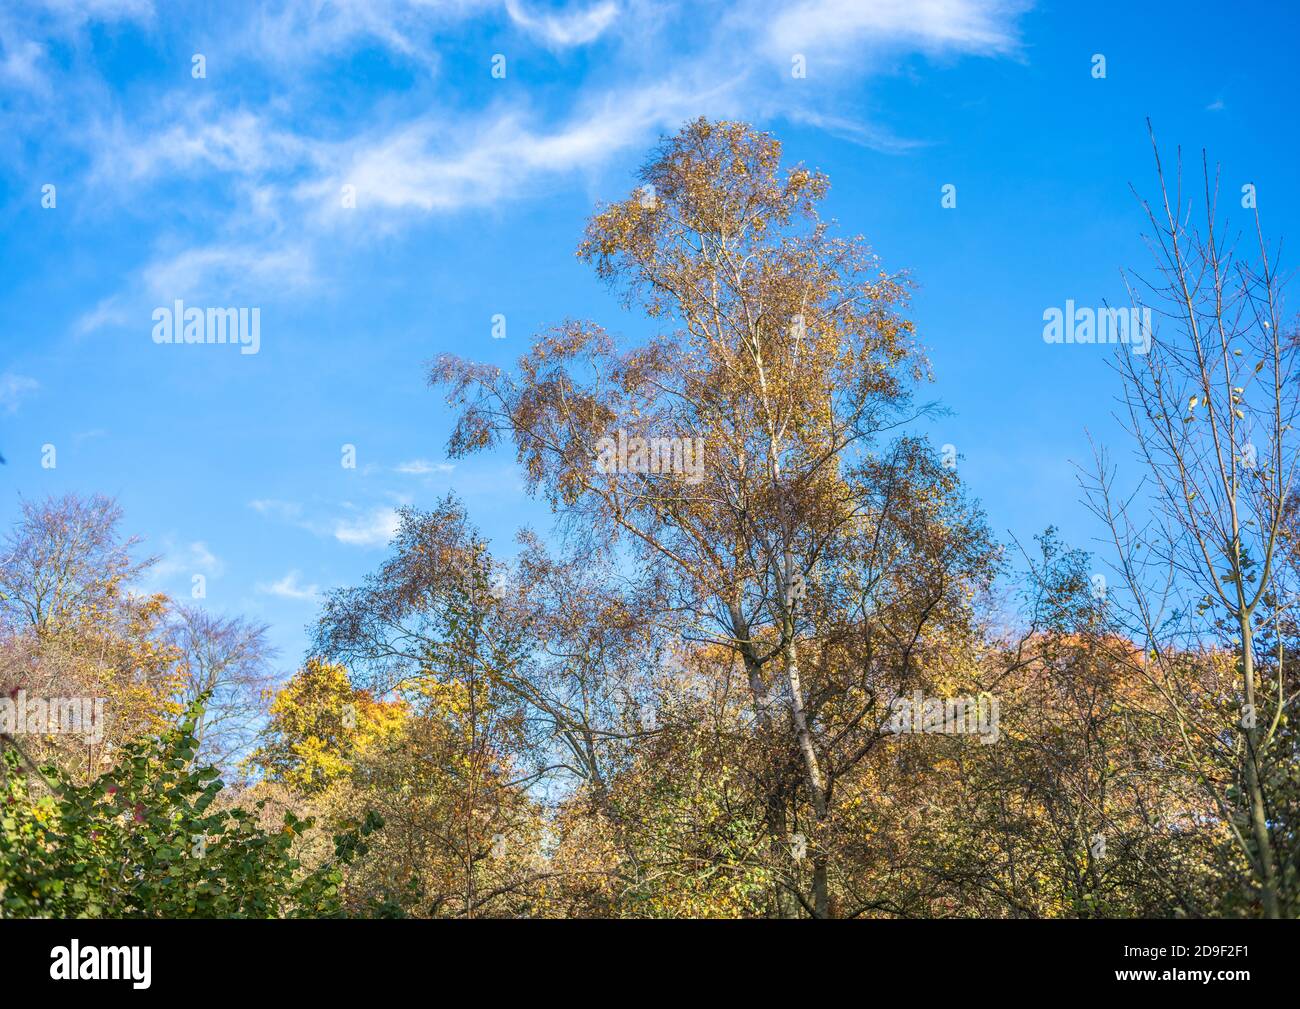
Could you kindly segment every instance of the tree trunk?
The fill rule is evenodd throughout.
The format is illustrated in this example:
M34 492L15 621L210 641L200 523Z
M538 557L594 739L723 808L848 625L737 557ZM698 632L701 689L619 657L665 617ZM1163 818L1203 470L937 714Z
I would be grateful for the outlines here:
M1251 718L1251 726L1245 729L1248 743L1245 769L1250 822L1258 852L1261 894L1265 915L1269 918L1280 918L1277 872L1266 813L1265 797L1259 775L1259 733L1255 719ZM1243 614L1240 619L1242 647L1242 665L1246 702L1253 714L1255 703L1253 645L1251 619Z
M786 669L790 690L794 727L799 748L803 759L807 784L817 826L819 844L823 833L820 828L824 825L828 811L824 782L819 762L816 755L807 721L794 644L790 643L786 650ZM824 853L818 852L814 854L813 899L815 917L828 918L829 906L828 875L827 859Z

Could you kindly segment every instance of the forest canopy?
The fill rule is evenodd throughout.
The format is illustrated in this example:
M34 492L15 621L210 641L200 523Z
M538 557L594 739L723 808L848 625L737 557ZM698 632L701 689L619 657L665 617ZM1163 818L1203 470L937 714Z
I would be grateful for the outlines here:
M446 354L429 363L429 384L455 410L448 457L512 451L530 492L550 506L554 528L490 544L456 495L404 510L383 560L360 583L328 592L312 625L310 654L284 679L263 626L141 589L151 564L115 502L99 495L27 500L0 553L0 916L111 917L1293 917L1300 912L1300 765L1296 724L1295 499L1296 332L1262 228L1255 248L1225 244L1208 160L1182 198L1184 167L1157 166L1157 196L1143 204L1156 273L1132 276L1133 295L1160 320L1141 353L1118 346L1116 381L1131 444L1102 447L1081 474L1081 496L1104 540L1099 560L1046 531L1032 544L1000 543L947 457L922 434L930 367L909 306L909 276L822 215L830 179L787 158L779 140L744 123L697 119L651 151L634 191L590 218L576 253L655 334L635 343L581 316L556 321L507 369ZM102 723L74 707L56 699L102 699Z

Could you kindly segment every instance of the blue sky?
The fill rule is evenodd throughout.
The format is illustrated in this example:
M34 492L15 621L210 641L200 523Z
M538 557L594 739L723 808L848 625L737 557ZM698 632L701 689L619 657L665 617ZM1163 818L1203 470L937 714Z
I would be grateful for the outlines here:
M1143 119L1150 115L1164 147L1220 160L1227 207L1252 182L1270 235L1296 235L1296 7L1279 3L1241 14L1214 3L1040 3L910 0L672 4L601 0L552 5L535 0L281 0L260 5L110 0L7 0L0 10L0 423L0 522L13 519L20 495L104 492L120 499L129 528L162 558L149 585L188 598L193 574L206 576L208 607L269 622L286 670L300 659L320 592L355 581L380 561L397 505L428 506L451 489L504 552L521 523L546 528L546 510L526 497L510 454L446 461L449 414L425 381L427 361L444 350L508 365L537 330L568 317L587 317L634 338L649 332L572 257L584 221L599 202L625 197L656 138L698 115L746 119L779 135L788 155L831 176L827 211L918 284L912 311L937 375L929 395L953 411L928 432L961 452L960 472L999 535L1027 538L1051 523L1083 547L1099 532L1079 502L1072 462L1087 459L1087 430L1125 456L1126 446L1110 417L1118 387L1105 347L1047 345L1041 336L1045 308L1122 301L1119 268L1148 266L1132 184L1150 194L1155 177ZM155 345L150 313L179 299L190 305L259 307L261 348ZM356 446L356 469L341 466L342 445ZM941 207L941 188L956 186L957 208ZM493 340L491 317L506 316L506 338ZM1106 56L1106 78L1093 77L1093 54ZM43 445L56 448L56 467L41 467ZM356 186L356 208L342 207L344 185ZM505 55L505 78L492 77L493 55ZM791 76L793 56L804 56L806 77ZM55 186L55 207L41 206L45 185Z

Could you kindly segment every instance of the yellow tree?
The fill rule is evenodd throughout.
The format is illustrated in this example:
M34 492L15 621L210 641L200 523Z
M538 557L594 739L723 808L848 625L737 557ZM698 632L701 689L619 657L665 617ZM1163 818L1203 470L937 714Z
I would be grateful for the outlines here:
M960 506L955 478L914 438L887 443L888 433L912 418L911 388L928 373L905 308L907 283L884 270L860 237L837 238L816 211L829 186L825 176L801 166L782 170L780 142L743 124L700 119L668 138L641 171L642 187L592 218L577 254L660 328L652 340L625 349L596 325L570 321L537 339L514 375L452 357L439 359L430 376L462 410L448 449L456 457L511 438L533 487L546 494L574 537L609 546L619 542L639 570L648 616L692 642L721 644L741 659L757 733L783 736L793 755L810 831L811 891L806 897L791 870L776 901L783 913L831 914L830 847L823 836L834 819L834 787L878 742L880 687L919 683L918 657L932 629L964 619L971 583L982 578L990 557L980 524ZM787 846L793 794L784 775L772 775L768 827L774 852Z
M284 782L305 795L316 793L351 772L353 755L360 747L396 733L407 714L405 703L376 701L368 691L353 688L344 667L312 657L276 695L270 707L270 721L264 733L264 743L251 755L251 762L261 768L269 780Z
M318 653L344 662L381 696L395 691L412 705L412 721L403 740L383 761L368 763L370 781L381 777L409 783L415 771L432 787L447 790L435 804L409 811L399 819L458 862L459 893L448 890L449 882L424 880L421 899L436 913L475 915L497 912L502 896L516 896L538 881L518 856L530 848L526 789L541 773L532 765L537 709L560 710L542 679L524 677L523 617L493 578L500 572L459 504L449 497L430 513L403 508L389 558L360 585L331 592L315 630ZM415 756L414 770L404 771L403 746ZM507 864L520 871L503 882L499 874Z

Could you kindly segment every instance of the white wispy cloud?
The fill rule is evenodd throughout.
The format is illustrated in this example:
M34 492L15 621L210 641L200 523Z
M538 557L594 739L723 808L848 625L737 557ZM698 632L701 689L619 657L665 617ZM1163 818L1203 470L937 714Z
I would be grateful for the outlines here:
M297 521L303 513L302 505L296 502L285 501L276 499L256 499L249 502L249 507L261 514L289 521Z
M506 0L505 7L512 21L531 35L538 37L550 45L561 48L588 44L601 36L611 25L619 13L618 5L608 0L587 7L560 12L533 13L519 0Z
M250 502L249 506L259 513L273 519L284 522L323 538L331 538L346 545L369 547L386 545L399 528L399 516L392 506L374 506L364 510L346 502L342 507L346 514L330 518L309 514L300 503L273 499L259 499Z
M9 371L0 374L0 411L11 414L16 412L23 400L40 389L40 383L34 378Z
M16 89L46 95L52 90L44 65L47 53L44 46L30 39L21 38L7 30L4 23L0 21L0 84Z
M284 577L273 583L259 583L255 586L257 593L293 600L304 600L313 601L319 598L319 587L316 583L302 584L301 579L301 573L296 569L288 572Z
M470 18L493 6L488 0L345 0L334 0L326 6L318 0L282 0L256 7L235 44L236 48L287 69L353 52L361 47L377 45L431 72L437 69L439 59L427 42L432 29Z
M135 324L147 331L152 310L180 298L192 304L222 305L257 304L269 295L300 294L313 290L319 279L316 253L311 243L301 240L285 241L278 233L263 237L193 245L158 252L141 266L130 285L107 297L74 320L71 332L80 338L105 328Z
M380 507L355 518L340 520L335 523L333 535L339 542L350 545L370 547L387 545L397 531L399 524L399 516L394 508Z
M117 21L149 21L155 12L152 0L36 0L29 5L54 17L67 26L79 26L92 21L112 22Z
M161 584L178 576L191 577L197 573L207 577L219 577L225 572L225 564L208 546L204 541L194 541L177 545L170 536L164 537L162 555L149 571L150 584Z
M200 299L209 292L236 295L248 292L251 284L274 285L279 288L306 288L315 276L311 251L302 244L230 243L189 247L149 263L143 270L143 289L150 300L167 302L175 298Z
M0 11L0 85L49 103L59 100L54 78L64 76L63 70L51 57L51 42L63 44L82 40L88 27L94 23L115 24L126 22L150 23L154 15L152 0L26 0L26 2L6 4Z
M269 171L281 172L296 167L324 149L310 139L280 128L268 118L245 109L222 110L215 98L184 95L173 98L151 112L161 125L129 127L118 120L97 122L93 141L97 152L91 176L93 182L132 185L169 173L188 173L200 168L224 174L256 175Z
M479 18L505 16L505 21L525 36L558 50L589 44L599 39L614 25L620 14L620 5L612 0L597 0L591 3L575 2L561 9L547 8L538 3L521 0L334 0L325 6L317 0L284 0L259 6L237 42L238 47L288 68L348 54L364 46L378 46L433 75L442 63L430 40L437 32Z
M910 0L803 0L778 6L765 31L766 50L775 58L788 58L794 53L835 58L850 52L861 58L863 47L913 47L924 52L950 51L981 55L1006 54L1018 46L1013 20L1030 5L1010 0Z
M130 321L130 314L120 293L102 299L89 311L78 317L73 328L77 335L85 335L106 327L123 325Z
M92 103L70 134L86 147L90 180L115 199L138 202L173 183L184 191L179 209L188 228L155 235L154 251L128 286L77 322L83 332L119 321L125 305L134 313L151 298L200 297L199 290L240 286L302 294L329 286L328 253L342 242L362 242L419 226L421 219L533 196L564 180L609 166L698 115L759 120L780 117L814 125L869 148L902 155L927 141L898 134L889 123L854 106L865 80L895 71L907 54L1004 57L1019 53L1017 22L1029 0L762 0L746 4L668 5L641 0L576 0L558 7L527 0L281 0L254 9L210 47L210 60L229 74L246 65L268 82L282 85L275 100L250 108L219 90L180 87L130 116L98 112ZM419 86L396 91L363 120L318 117L314 90L304 83L301 60L344 59L365 47L377 47L434 75L440 59L434 39L475 19L494 24L511 32L556 51L600 43L600 73L580 73L571 88L541 97L536 91L505 86L486 104L449 82L451 101L431 104ZM89 6L97 18L167 19L143 0L98 0ZM35 80L43 64L40 51L3 42L12 72ZM810 81L790 81L790 60L795 52L807 58ZM78 25L69 1L48 4L62 25ZM194 220L206 215L208 242L193 244ZM210 200L196 205L188 187L203 184ZM343 187L355 187L356 208L342 206Z
M355 186L359 210L446 212L487 205L523 195L537 182L598 167L658 132L671 131L700 110L704 102L730 88L730 82L712 83L712 94L684 81L670 80L594 97L561 123L552 124L522 108L504 109L472 123L455 124L431 118L400 125L390 133L362 138L338 151L343 168L297 186L295 195L314 206L321 217L336 220L355 211L343 210L338 195L345 184ZM409 225L409 215L399 219Z
M434 473L446 473L454 471L454 465L447 463L436 463L423 459L415 459L401 463L394 468L395 472L410 475L426 475Z

